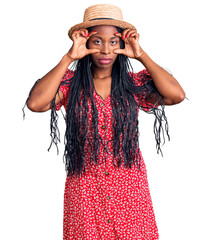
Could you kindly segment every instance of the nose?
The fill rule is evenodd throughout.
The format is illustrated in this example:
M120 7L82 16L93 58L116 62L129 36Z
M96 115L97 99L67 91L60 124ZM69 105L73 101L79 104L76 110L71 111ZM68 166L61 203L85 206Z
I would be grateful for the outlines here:
M111 53L111 51L109 43L104 43L101 50L101 53L106 55Z

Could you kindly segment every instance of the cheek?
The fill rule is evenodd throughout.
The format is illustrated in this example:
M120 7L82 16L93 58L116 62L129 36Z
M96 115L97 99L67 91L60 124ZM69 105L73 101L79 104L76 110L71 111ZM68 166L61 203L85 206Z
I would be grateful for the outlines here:
M88 49L93 49L98 47L96 46L95 45L92 41L88 41L91 39L89 39L86 44L86 45Z
M119 42L118 47L118 49L120 49L122 45L121 42Z
M120 46L115 46L113 49L113 50L120 49Z
M95 47L93 42L89 39L86 44L86 47L89 49L94 49Z
M98 62L98 58L97 54L91 54L91 58L94 63L97 63Z

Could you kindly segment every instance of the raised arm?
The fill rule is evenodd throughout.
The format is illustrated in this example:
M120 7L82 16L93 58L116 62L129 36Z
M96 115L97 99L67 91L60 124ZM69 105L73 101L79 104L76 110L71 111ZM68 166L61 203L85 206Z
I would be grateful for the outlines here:
M166 105L172 105L177 104L181 102L185 99L185 93L184 91L176 79L169 73L161 67L154 62L148 55L147 53L143 52L143 54L138 58L136 59L138 60L142 63L150 74L152 78L157 89L164 98L165 104Z
M139 60L145 67L150 74L158 91L164 98L165 104L167 105L171 105L179 103L184 100L185 96L185 92L184 91L176 79L169 73L161 67L154 62L148 55L147 53L143 51L139 44L139 34L135 31L137 30L126 29L122 33L117 33L114 35L120 36L123 40L125 43L125 49L120 49L113 51L120 54L123 54L129 57Z
M60 83L68 67L73 61L68 55L64 55L64 56L61 60L56 66L37 82L32 91L27 102L27 106L31 111L38 112L43 112L49 110L51 106L51 102L53 98L54 98ZM59 92L56 97L56 105L61 100L62 100L63 96L62 92L59 91Z
M96 49L87 49L86 44L87 40L97 32L93 32L88 35L88 31L85 29L80 29L80 30L73 32L72 36L73 44L68 53L64 55L60 62L50 71L36 83L31 92L27 102L27 107L31 110L35 112L43 112L49 110L51 107L51 102L53 98L54 98L60 83L69 65L74 61L80 59L89 54L94 53L100 51ZM55 104L59 103L63 99L63 94L60 90L58 94L57 93Z

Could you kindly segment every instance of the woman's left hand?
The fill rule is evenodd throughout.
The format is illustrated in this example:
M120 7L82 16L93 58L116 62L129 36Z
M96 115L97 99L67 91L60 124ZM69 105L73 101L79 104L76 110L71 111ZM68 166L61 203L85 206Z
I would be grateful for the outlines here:
M114 50L114 53L121 54L122 54L131 58L135 58L136 59L140 57L144 52L140 46L139 43L139 35L136 30L129 29L125 29L122 33L115 33L115 35L120 37L124 42L125 44L125 48L123 49L118 49Z

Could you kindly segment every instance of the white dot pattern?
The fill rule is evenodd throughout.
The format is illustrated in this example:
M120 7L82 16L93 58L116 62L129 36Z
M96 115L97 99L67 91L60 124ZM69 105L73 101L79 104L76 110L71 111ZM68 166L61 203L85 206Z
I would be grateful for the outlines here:
M159 236L147 179L147 174L146 167L140 149L139 152L141 159L140 172L134 164L131 169L125 168L122 164L120 168L114 167L112 162L113 156L112 144L111 140L113 135L111 118L112 111L110 102L111 98L110 94L105 100L95 92L94 92L98 113L99 129L99 133L103 140L99 157L100 164L97 166L89 162L90 153L87 145L85 145L86 159L85 163L86 169L86 175L67 177L65 185L64 200L64 205L63 240L71 240L75 239L86 240L116 240L120 239L123 240L128 239L155 240L159 239ZM61 86L60 90L64 93L64 101L56 106L57 111L63 104L66 109L69 91L68 87ZM63 80L73 75L73 71L67 70ZM138 82L142 75L146 70L138 73ZM89 120L91 120L90 104L89 102Z

